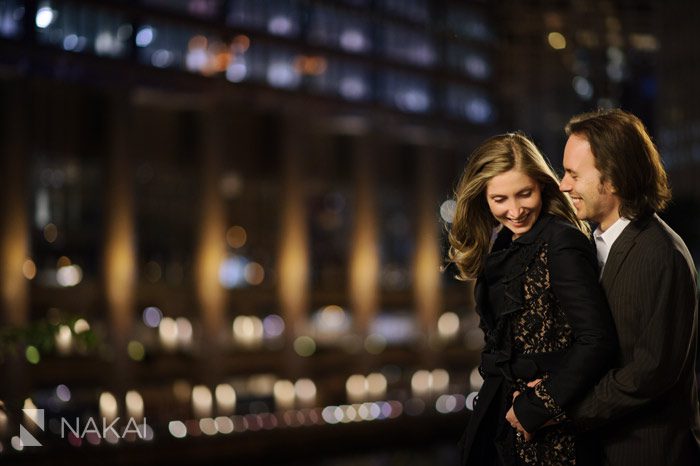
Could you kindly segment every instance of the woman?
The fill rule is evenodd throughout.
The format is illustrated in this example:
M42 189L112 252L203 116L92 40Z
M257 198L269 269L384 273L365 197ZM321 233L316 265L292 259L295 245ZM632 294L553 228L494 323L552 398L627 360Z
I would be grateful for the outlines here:
M599 283L595 249L587 237L589 227L576 218L571 202L558 188L558 178L534 144L519 132L491 137L472 153L456 190L456 215L449 234L450 247L449 256L459 269L461 280L477 278L475 293L477 309L486 338L480 369L484 381L463 440L465 465L505 465L526 464L553 465L586 464L586 450L565 419L564 410L590 389L606 370L616 348L613 322ZM530 387L526 383L535 379L543 379L538 385Z

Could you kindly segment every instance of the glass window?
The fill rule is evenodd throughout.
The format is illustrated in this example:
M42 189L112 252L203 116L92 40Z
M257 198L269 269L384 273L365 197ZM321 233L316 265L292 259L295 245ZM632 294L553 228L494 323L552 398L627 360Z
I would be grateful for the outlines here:
M264 2L256 0L231 0L228 5L227 20L228 25L252 29L263 30L271 34L286 37L297 37L300 31L300 22L301 14L297 0L271 0Z
M49 44L60 47L67 51L80 52L88 52L111 57L123 57L128 55L133 31L132 25L127 22L124 15L105 10L100 10L87 6L69 3L64 4L60 3L44 2L37 10L35 21L38 42L45 44Z
M15 38L21 36L23 32L23 22L25 11L24 2L21 0L6 0L4 1L0 1L0 36L11 38Z
M448 28L459 37L485 42L493 42L495 39L493 32L485 17L481 13L470 10L456 8L452 8L447 15L446 20Z
M227 18L227 23L230 25L253 29L264 29L266 15L264 3L254 0L231 0L228 5Z
M449 115L461 118L465 118L473 123L480 124L492 123L496 117L496 110L490 98L484 91L476 89L453 85L448 85L445 95L445 107Z
M302 76L299 55L290 49L280 48L270 48L268 54L268 58L266 74L266 80L269 85L273 87L288 89L295 89L300 85Z
M226 258L219 275L223 286L230 289L265 290L264 296L256 294L237 297L231 304L236 313L260 314L276 309L276 296L272 291L275 279L275 256L278 241L280 185L278 181L280 174L278 165L266 163L268 159L257 155L265 152L278 150L277 141L267 141L269 135L278 131L276 119L267 120L254 113L244 115L232 113L226 116L227 125L224 130L224 154L236 154L231 157L225 157L219 181L220 193L225 202L226 218Z
M378 3L383 10L393 15L403 17L412 21L426 23L430 21L430 14L429 5L426 0L379 0Z
M331 8L323 6L315 7L310 16L307 40L315 44L339 48L349 52L360 53L365 53L370 51L372 47L371 35L371 23L368 19L345 12L341 13Z
M241 82L249 80L264 82L266 75L266 67L267 55L266 46L258 41L252 42L248 36L241 34L233 38L230 42L230 58L226 70L226 79L232 82Z
M483 53L471 49L457 44L448 44L448 64L451 68L477 80L485 80L491 77L492 73L492 67L490 62Z
M354 200L347 179L347 174L352 172L351 162L355 146L353 138L346 136L334 136L317 142L309 148L306 161L307 165L306 175L309 180L318 180L314 183L309 183L306 192L309 228L310 258L311 288L315 291L326 291L338 299L345 294L348 278L347 267L350 250ZM343 304L337 301L333 304Z
M379 227L380 263L380 281L383 294L410 290L413 280L411 272L415 245L415 209L411 202L414 197L413 189L415 178L415 153L409 145L382 149L383 156L376 159L376 167L377 179L383 180L377 190L378 209ZM406 309L412 305L410 295L401 293L402 298L393 305L400 309Z
M433 105L433 100L428 78L417 75L405 73L387 71L382 74L381 79L380 97L383 102L402 111L414 113L424 113L430 111Z
M385 24L382 33L383 40L384 54L389 58L404 62L422 66L429 66L434 64L437 58L435 47L432 39L425 33L416 31L412 29L392 24Z
M140 27L136 33L135 41L138 49L138 58L140 62L159 68L186 68L188 52L190 48L191 40L199 35L188 30L155 21L150 21Z
M46 87L42 85L33 89L32 98L36 106L33 114L32 131L35 150L30 168L30 187L32 194L30 207L32 225L30 249L37 276L33 282L32 303L36 317L44 317L47 310L56 307L62 313L87 315L92 314L90 299L79 299L60 290L74 287L79 295L85 295L85 290L97 286L101 272L99 268L101 251L103 183L103 141L108 138L105 116L108 112L101 101L82 94L75 88Z
M296 1L292 0L272 0L265 3L267 10L267 19L266 28L268 32L274 35L289 37L295 37L299 34L300 28L300 16L299 7Z
M185 66L188 71L200 73L206 76L216 75L224 72L228 72L229 68L238 58L238 56L246 52L243 48L239 37L235 38L230 44L215 36L210 35L208 36L198 34L193 36L189 39L185 56ZM239 66L242 60L239 59Z
M365 65L334 59L329 59L327 65L326 71L309 79L309 87L311 91L327 94L336 95L350 101L365 101L371 99L372 95L371 80L371 75L369 70Z
M342 3L356 7L366 7L370 6L372 0L340 0Z
M179 11L205 18L215 18L220 14L223 3L223 0L144 0L143 3L150 6Z
M193 176L198 139L194 130L197 126L192 113L169 111L152 106L140 105L134 112L134 129L133 140L136 184L135 189L136 197L135 209L141 284L160 289L177 290L177 294L162 301L148 302L148 305L158 305L168 315L186 315L192 312L191 303L180 294L193 282L192 265L198 223L196 203L198 198L197 176Z

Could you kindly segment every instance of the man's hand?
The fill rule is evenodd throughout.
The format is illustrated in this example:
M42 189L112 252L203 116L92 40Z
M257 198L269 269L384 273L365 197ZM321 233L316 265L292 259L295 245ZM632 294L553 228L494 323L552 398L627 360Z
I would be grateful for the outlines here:
M518 431L518 435L522 435L527 443L533 439L533 435L525 430L518 420L513 408L512 405L506 415L506 419L512 427ZM520 395L520 391L515 391L513 395L513 401Z

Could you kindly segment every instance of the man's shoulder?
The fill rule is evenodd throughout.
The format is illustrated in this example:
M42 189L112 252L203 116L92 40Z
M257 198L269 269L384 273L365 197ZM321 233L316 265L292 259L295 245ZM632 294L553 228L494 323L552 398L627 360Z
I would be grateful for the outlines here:
M689 263L694 267L690 253L682 238L667 224L656 214L641 222L635 222L635 226L639 227L639 233L635 239L635 247L633 247L631 253L643 254L651 260L659 262L673 262L681 258Z
M657 215L654 215L641 221L632 222L639 229L639 233L636 239L637 243L648 245L655 245L654 249L660 250L666 253L680 245L685 246L683 241L677 233Z

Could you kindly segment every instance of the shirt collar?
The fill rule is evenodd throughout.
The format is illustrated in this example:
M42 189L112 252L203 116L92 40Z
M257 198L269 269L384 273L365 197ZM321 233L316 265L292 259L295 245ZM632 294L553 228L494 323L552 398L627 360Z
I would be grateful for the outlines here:
M599 230L601 229L599 225L594 232L594 236L596 240L602 240L606 245L611 246L631 221L629 218L621 217L612 224L609 228L604 231Z

